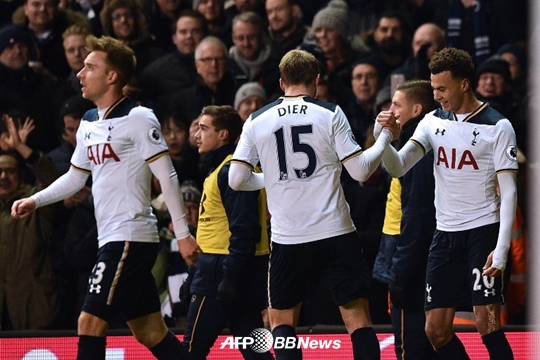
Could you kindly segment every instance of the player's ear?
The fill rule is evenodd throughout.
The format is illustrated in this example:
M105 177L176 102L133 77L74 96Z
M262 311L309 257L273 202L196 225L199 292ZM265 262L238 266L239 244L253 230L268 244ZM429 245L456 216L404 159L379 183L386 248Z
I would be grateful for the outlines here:
M285 86L283 81L281 77L279 80L279 85L282 91L285 92Z
M463 92L465 92L469 90L471 88L471 84L469 79L464 78L461 82L461 88Z
M225 129L222 129L218 131L218 138L226 143L230 142L229 141L229 130Z
M118 73L116 71L112 70L108 72L107 78L108 84L112 84L118 81Z
M421 104L414 104L413 107L413 116L415 117L419 116L422 112L423 108Z

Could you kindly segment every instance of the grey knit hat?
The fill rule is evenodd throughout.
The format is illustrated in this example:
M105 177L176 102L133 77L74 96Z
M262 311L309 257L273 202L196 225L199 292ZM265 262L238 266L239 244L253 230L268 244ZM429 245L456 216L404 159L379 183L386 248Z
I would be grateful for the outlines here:
M200 190L191 182L189 181L185 181L181 184L180 189L183 197L183 201L186 202L193 202L197 204L199 204L201 198L201 194Z
M331 0L326 7L320 10L313 19L312 24L312 29L315 30L322 27L328 28L334 30L345 40L349 38L349 24L348 7L346 2L342 0Z
M249 82L242 85L237 91L235 97L234 103L234 107L237 111L240 104L250 96L257 96L263 99L266 104L267 99L267 95L264 89L258 83L254 82Z

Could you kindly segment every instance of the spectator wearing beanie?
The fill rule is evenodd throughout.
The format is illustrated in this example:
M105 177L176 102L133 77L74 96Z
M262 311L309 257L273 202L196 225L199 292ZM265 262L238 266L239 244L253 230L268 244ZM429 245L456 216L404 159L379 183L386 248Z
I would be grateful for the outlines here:
M507 61L509 64L510 73L512 78L514 90L522 97L526 96L527 90L527 58L526 51L519 45L512 43L508 43L499 48L497 53L502 59Z
M265 91L258 83L254 82L249 82L241 86L237 91L235 96L234 105L235 110L238 112L243 122L248 118L250 114L261 108L267 104L267 95Z
M488 102L491 106L505 117L510 120L514 127L518 141L518 147L525 147L524 140L519 141L527 136L523 126L526 116L522 109L526 109L526 106L522 106L518 95L513 89L512 80L508 62L502 59L496 55L483 62L477 69L475 79L475 91L476 95L479 100Z
M488 59L479 66L477 70L475 79L476 87L476 92L483 98L489 98L502 96L512 89L512 80L508 62L498 57Z
M348 7L346 2L342 0L331 0L325 8L321 9L315 16L312 23L312 30L317 44L321 49L326 59L326 76L325 76L337 97L338 104L342 100L341 96L350 92L348 72L348 68L361 54L351 48L349 41L349 22Z
M31 54L35 52L35 43L31 35L27 33L25 29L15 25L9 25L0 29L0 113L7 113L13 110L18 110L26 115L22 118L23 122L27 116L34 120L35 130L30 133L27 140L27 145L33 149L48 152L58 145L62 127L58 121L59 105L56 99L56 92L55 81L48 76L32 69L28 64Z

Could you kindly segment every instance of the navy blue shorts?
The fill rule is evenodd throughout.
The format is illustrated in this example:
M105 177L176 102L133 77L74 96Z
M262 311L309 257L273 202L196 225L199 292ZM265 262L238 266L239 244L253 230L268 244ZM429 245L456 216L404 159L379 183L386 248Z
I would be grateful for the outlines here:
M481 275L488 256L495 249L499 230L499 222L477 228L464 231L453 232L435 231L428 259L426 278L425 309L428 310L438 308L455 308L459 310L470 310L471 306L497 303L502 301L502 277L490 277Z
M335 237L302 244L285 245L272 242L269 271L269 304L271 308L282 310L292 308L303 301L312 283L319 282L330 291L334 303L341 306L359 298L368 298L371 282L371 275L362 254L362 249L357 234L353 232Z
M146 243L122 241L120 242L110 242L99 248L95 267L90 276L86 295L82 310L98 317L110 323L118 313L127 321L156 312L160 310L160 303L155 281L151 271L156 259L159 247L159 243Z

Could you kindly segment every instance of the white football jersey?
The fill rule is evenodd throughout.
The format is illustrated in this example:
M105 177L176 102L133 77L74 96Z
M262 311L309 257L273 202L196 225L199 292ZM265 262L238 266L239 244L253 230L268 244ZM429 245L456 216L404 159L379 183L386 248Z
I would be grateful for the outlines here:
M104 120L95 120L96 111L92 110L86 113L77 132L77 145L71 160L72 166L81 171L92 173L92 188L98 232L99 247L110 241L158 242L157 220L152 211L150 202L151 180L151 172L148 164L169 151L162 136L159 122L151 110L125 98L107 110Z
M260 162L263 173L271 221L272 241L283 244L295 244L309 242L341 235L355 230L340 182L342 162L361 153L361 148L356 142L344 113L337 105L319 101L308 96L282 97L251 115L245 123L239 143L233 156L233 161L240 161L254 167Z
M497 172L517 171L518 166L515 134L510 122L485 103L479 109L472 113L463 121L457 121L454 114L439 109L427 114L419 124L411 139L426 152L433 149L434 153L435 197L437 228L443 231L458 231L471 229L499 221L500 198L497 192Z

